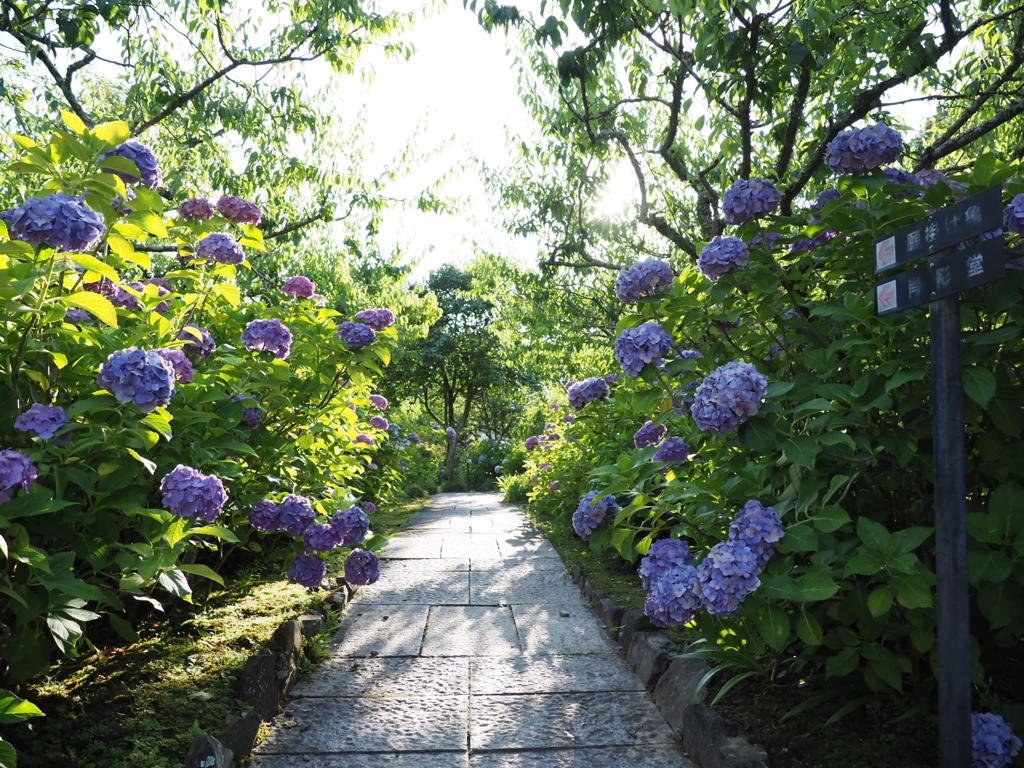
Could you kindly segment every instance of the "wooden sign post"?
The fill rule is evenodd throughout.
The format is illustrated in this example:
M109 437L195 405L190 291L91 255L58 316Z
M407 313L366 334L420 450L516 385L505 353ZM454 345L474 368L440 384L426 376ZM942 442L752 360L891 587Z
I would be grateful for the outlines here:
M1006 272L1002 236L984 240L959 251L949 247L1002 227L1001 189L998 185L943 209L875 243L875 274L891 270L925 256L929 261L875 285L876 308L880 317L929 302L931 344L937 598L937 640L939 663L939 768L968 768L972 761L970 649L966 514L966 476L959 292L1002 278Z

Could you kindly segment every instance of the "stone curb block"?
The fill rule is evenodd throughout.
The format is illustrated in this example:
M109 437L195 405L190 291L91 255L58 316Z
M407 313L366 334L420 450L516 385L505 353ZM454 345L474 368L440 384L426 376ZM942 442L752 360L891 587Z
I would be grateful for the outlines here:
M671 662L670 654L674 649L674 643L662 634L655 632L640 632L633 635L631 643L626 649L626 655L637 676L648 691L652 691Z
M218 740L204 732L195 738L192 742L184 760L184 768L231 768L234 763L234 755L232 751Z
M700 681L710 668L702 659L673 659L653 690L653 699L664 717L677 736L683 738L684 712L695 700L694 693ZM702 689L695 701L702 701L707 691Z
M687 706L683 713L683 739L684 745L694 759L704 768L767 768L767 754L762 748L753 746L741 738L729 737L724 721L719 715L701 703L694 703Z

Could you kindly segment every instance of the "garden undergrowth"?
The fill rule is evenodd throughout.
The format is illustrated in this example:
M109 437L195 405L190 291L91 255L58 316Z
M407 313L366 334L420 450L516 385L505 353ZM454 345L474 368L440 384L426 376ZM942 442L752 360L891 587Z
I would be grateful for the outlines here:
M196 612L179 621L156 614L140 630L140 640L130 645L110 645L90 655L55 666L48 679L26 688L21 694L38 704L48 716L35 720L10 735L19 751L20 768L51 768L58 765L79 768L178 768L182 763L190 741L203 730L218 736L228 716L244 708L234 697L234 681L248 657L268 641L280 623L317 607L328 594L323 590L309 590L282 579L280 563L271 555L255 566L237 573L227 589L212 591ZM373 531L386 536L400 530L426 501L419 500L387 505L372 516ZM339 550L328 559L329 575L341 574L346 550Z

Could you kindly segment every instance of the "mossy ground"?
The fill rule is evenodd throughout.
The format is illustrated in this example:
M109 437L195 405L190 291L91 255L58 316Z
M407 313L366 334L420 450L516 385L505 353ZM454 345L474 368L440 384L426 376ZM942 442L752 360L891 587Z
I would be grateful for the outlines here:
M176 768L181 765L191 739L203 730L219 735L229 715L244 708L234 699L233 684L247 657L267 642L279 624L320 604L326 596L326 591L310 591L286 581L282 576L287 561L283 552L276 556L270 553L260 565L241 570L228 580L229 589L212 591L195 613L164 618L157 614L140 631L140 640L134 644L111 645L87 656L54 666L48 679L38 682L22 693L41 707L47 716L32 720L6 734L18 747L21 768ZM371 519L374 532L385 536L402 528L425 501L421 500L383 506ZM343 562L344 551L330 559L329 573L339 573Z
M774 768L924 768L935 764L935 734L918 721L893 722L903 713L902 705L895 701L858 709L830 727L824 727L825 721L846 702L842 698L782 722L779 718L816 692L809 687L797 688L790 684L774 684L765 678L751 678L733 688L714 708L726 721L731 735L743 735L769 752L769 764ZM577 537L566 519L541 514L526 504L521 507L549 539L568 567L580 562L588 579L617 605L626 608L642 608L645 596L633 564L629 564L612 551L594 553L587 543ZM681 648L699 638L693 631L683 628L662 631ZM709 685L709 700L731 676L727 670Z

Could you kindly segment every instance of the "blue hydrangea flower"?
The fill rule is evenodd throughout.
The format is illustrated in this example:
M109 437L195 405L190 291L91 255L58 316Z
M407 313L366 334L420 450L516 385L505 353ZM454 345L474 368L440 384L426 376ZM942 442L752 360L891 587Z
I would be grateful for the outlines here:
M180 203L177 209L179 217L185 220L209 219L213 217L214 213L214 208L211 202L205 198L191 198Z
M364 501L360 503L360 506L367 515L375 513L377 511L377 507L375 503L371 501Z
M380 577L378 556L374 553L360 549L354 549L346 559L344 567L345 579L348 584L358 586L364 586L377 582Z
M774 232L764 232L766 233L756 235L746 243L747 247L763 247L772 251L784 235Z
M302 552L295 557L290 566L287 576L289 580L309 589L318 589L326 575L326 564L324 560L314 553Z
M151 148L132 138L117 147L104 153L100 157L100 169L118 176L127 184L141 183L152 190L162 185L162 175L156 155ZM141 174L141 178L131 173L103 166L102 160L111 156L120 156L132 162L138 169Z
M646 556L642 559L638 571L644 590L650 590L654 582L664 576L672 570L681 567L694 565L694 558L688 544L684 540L672 538L665 538L652 543Z
M35 402L30 408L18 416L14 425L15 429L22 431L43 439L51 439L59 429L68 422L68 417L63 408L55 406L51 407Z
M918 182L917 177L912 173L900 168L892 166L882 168L882 171L891 183L901 185L917 186Z
M63 252L83 252L93 250L99 243L106 228L102 215L88 206L82 198L61 193L57 193L41 197L30 197L10 215L11 219L8 229L12 239L24 241L36 247L46 245Z
M307 277L299 275L289 278L282 284L281 291L284 295L296 298L311 298L315 292L315 284Z
M294 536L302 536L309 527L315 522L316 513L309 499L295 494L291 494L278 504L279 530Z
M216 345L209 331L205 328L192 323L187 323L177 338L186 342L183 346L184 350L189 353L195 354L201 357L209 357L216 351Z
M160 485L163 508L177 516L187 518L195 518L207 523L213 523L223 512L223 507L228 498L221 480L214 475L204 475L194 468L180 464L163 478Z
M340 546L349 546L363 542L370 526L370 522L366 512L360 507L354 507L344 510L339 510L332 516L330 524L338 534Z
M205 259L213 262L236 265L243 263L245 256L243 248L231 233L212 233L207 235L199 241L196 252L196 258Z
M673 392L672 399L675 414L679 416L687 416L691 415L691 408L695 400L694 393L690 391L695 389L700 385L700 380L692 380L683 384Z
M595 503L594 499L599 495L600 491L590 491L582 497L572 518L573 529L582 540L589 540L592 534L609 514L614 515L621 509L612 495L607 496Z
M383 430L387 430L389 425L388 421L385 417L379 416L374 416L369 419L369 423L372 427Z
M810 209L816 212L820 212L828 202L837 201L841 199L841 195L836 188L832 187L826 189L817 195L815 199L810 205ZM813 224L817 224L821 222L821 217L819 213L814 213L809 221Z
M758 556L742 542L730 540L714 545L697 569L697 586L695 590L699 597L704 608L710 613L721 616L732 616L746 597L760 586L758 560Z
M674 343L659 323L651 321L634 328L624 330L614 344L615 357L628 377L638 377L646 364L658 364L671 350Z
M769 560L785 534L782 524L773 507L767 507L755 500L749 500L730 524L728 540L739 542L747 546L757 557L758 568L763 569Z
M652 462L665 462L675 464L680 464L688 460L689 454L688 455L689 447L682 438L676 437L667 437L652 458Z
M1021 740L1014 735L1010 727L1001 716L993 713L972 713L972 768L1001 768L1011 765L1023 746Z
M15 450L6 449L0 452L0 504L7 502L13 497L15 489L19 486L25 491L36 482L38 474L31 458Z
M749 252L745 243L740 238L731 236L726 237L716 236L704 247L698 257L698 268L706 278L714 282L735 269L746 266L749 261Z
M386 410L389 406L388 400L384 397L378 394L369 395L369 402L375 407L381 410Z
M682 350L678 356L682 359L692 360L703 359L703 354L697 350L691 350Z
M248 349L256 351L260 350L273 352L276 359L286 359L289 355L293 336L289 328L277 319L260 319L249 322L242 334L241 340Z
M881 123L861 128L852 128L839 133L828 145L825 158L827 164L835 173L854 174L874 169L886 163L896 162L902 149L903 141L901 134Z
M567 395L570 406L577 408L581 408L588 403L580 390L580 382L573 381L567 385Z
M610 395L610 389L608 383L602 378L592 377L580 382L575 382L571 384L567 392L570 404L574 407L581 408L594 400L606 398Z
M356 320L367 325L375 331L380 331L394 324L395 320L395 315L391 310L382 308L362 310L355 315Z
M760 178L741 179L734 182L725 193L722 199L723 218L727 224L740 225L776 211L781 200L782 194L772 183Z
M357 350L373 344L376 340L376 333L374 329L367 325L360 322L344 321L337 327L336 337L342 338L350 349Z
M328 552L340 546L342 537L335 528L328 524L318 523L313 523L306 531L304 535L304 545L307 551Z
M1004 225L1012 232L1018 234L1024 234L1024 194L1018 194L1004 210Z
M417 433L408 433L408 440L412 443L417 445L422 443L422 439L418 435Z
M922 169L914 174L919 185L927 189L941 182L945 183L948 188L955 191L964 189L966 185L948 178L944 172L934 169Z
M655 425L653 421L647 421L634 433L634 444L637 449L643 449L658 444L664 437L667 432L667 427L664 425Z
M645 602L644 611L654 625L663 628L681 626L690 622L702 604L698 591L697 569L692 565L684 564L672 568L651 583Z
M449 426L445 430L447 442L454 442L457 437L457 432L453 427Z
M154 350L156 354L163 358L172 367L177 381L184 383L191 383L194 379L194 370L190 362L182 349L174 348L166 348Z
M169 404L176 391L174 367L154 351L130 347L110 354L106 363L102 364L97 376L98 386L112 393L118 401L123 403L134 402L142 412L148 413Z
M707 376L697 389L691 412L699 428L708 434L719 435L733 431L758 412L767 390L768 380L751 364L738 361L733 361L717 369Z
M241 420L243 424L251 429L255 429L261 425L264 416L264 412L259 406L257 401L249 395L239 393L232 398L232 402L245 401L254 403L254 405L247 405L243 406L243 415Z
M261 209L255 204L238 196L225 195L218 200L217 208L223 217L231 221L242 224L260 225L261 219Z
M638 262L620 271L615 282L615 290L617 298L624 303L635 302L642 298L671 291L674 282L675 274L670 264L665 261L654 259L646 259Z
M615 373L611 373L604 376L604 380L609 386L613 386L619 382L621 378L620 374Z
M269 533L278 531L280 528L280 513L279 506L274 502L268 499L264 499L255 505L250 512L248 518L251 525L258 530Z

